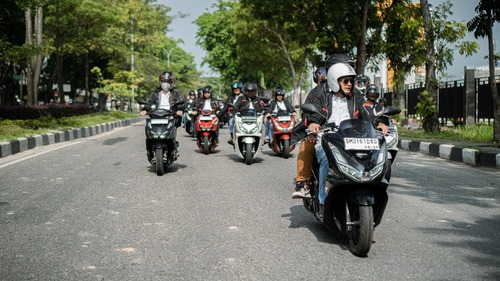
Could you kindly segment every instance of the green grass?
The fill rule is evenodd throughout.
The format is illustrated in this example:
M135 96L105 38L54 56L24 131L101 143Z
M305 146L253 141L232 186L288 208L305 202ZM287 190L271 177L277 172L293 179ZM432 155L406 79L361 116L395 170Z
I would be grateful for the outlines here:
M120 111L111 111L113 112L102 113L98 113L80 116L67 117L58 119L48 117L32 120L0 120L0 141L6 141L22 137L28 137L55 131L62 131L76 128L80 128L90 126L121 120L138 116L138 113L131 113Z
M485 143L489 143L493 144L493 125L488 125L483 123L479 123L472 126L459 126L455 128L450 128L442 127L440 133L425 133L422 129L416 130L410 130L402 128L399 128L400 139L408 138L415 139L443 139L463 141L467 141Z

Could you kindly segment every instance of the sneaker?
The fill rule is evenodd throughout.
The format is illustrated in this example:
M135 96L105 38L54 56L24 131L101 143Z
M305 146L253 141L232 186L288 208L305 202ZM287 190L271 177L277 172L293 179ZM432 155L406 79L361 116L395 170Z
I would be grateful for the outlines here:
M308 186L303 182L297 182L296 185L295 189L292 195L292 199L307 199L311 198L311 197Z
M234 143L232 138L230 138L230 140L229 138L227 142L231 145L235 144Z
M270 142L270 139L266 137L264 141L264 144L266 144Z

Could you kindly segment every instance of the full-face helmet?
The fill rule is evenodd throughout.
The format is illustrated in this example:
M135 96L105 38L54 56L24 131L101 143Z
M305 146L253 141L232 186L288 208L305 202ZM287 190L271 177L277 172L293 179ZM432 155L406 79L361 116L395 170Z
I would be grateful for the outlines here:
M379 90L377 86L373 84L370 84L366 89L366 91L365 96L369 99L373 101L376 101L379 97L380 95Z
M316 84L320 84L325 82L326 80L326 68L324 67L320 67L315 70L313 75L313 79Z
M159 79L160 82L166 82L172 85L174 83L175 79L175 78L172 72L168 71L165 71L160 74Z
M355 77L354 85L360 92L365 93L365 91L370 84L370 79L368 76L361 74Z

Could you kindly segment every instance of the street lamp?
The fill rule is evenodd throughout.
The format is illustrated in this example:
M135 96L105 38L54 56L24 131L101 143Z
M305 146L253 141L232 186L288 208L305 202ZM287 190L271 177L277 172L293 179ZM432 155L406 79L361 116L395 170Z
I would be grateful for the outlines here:
M175 47L172 47L171 49L167 51L167 49L165 48L162 49L166 52L167 56L167 67L170 68L170 60L171 54Z

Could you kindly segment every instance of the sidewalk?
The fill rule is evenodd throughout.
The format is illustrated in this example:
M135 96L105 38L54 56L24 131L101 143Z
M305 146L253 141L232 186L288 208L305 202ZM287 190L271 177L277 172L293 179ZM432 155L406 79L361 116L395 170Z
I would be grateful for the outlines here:
M459 162L475 166L487 167L500 169L500 148L492 147L485 143L478 143L455 141L434 139L430 140L408 140L400 139L398 143L398 148L414 152L420 152L432 156Z
M0 142L0 158L2 158L28 150L36 147L82 138L88 137L112 130L118 127L130 126L131 124L144 120L140 117L136 117L97 125L88 127L80 128L64 131L60 131L24 138L19 138L8 141Z

